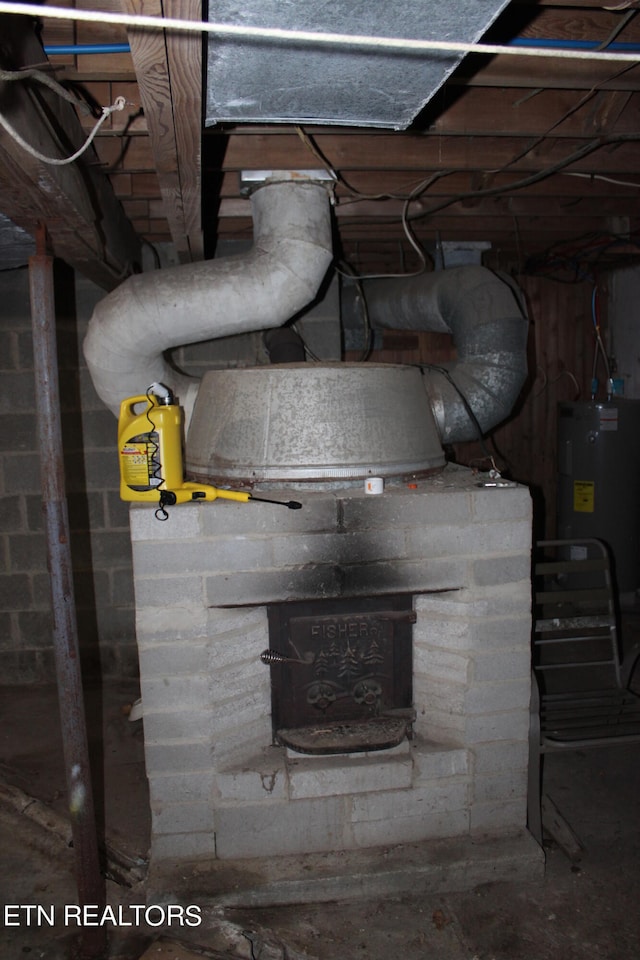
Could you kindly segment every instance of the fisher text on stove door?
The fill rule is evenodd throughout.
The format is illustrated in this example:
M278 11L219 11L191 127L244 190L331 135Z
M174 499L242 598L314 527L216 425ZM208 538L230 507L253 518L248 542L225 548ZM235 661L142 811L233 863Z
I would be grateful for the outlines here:
M273 604L268 607L270 648L262 654L263 661L271 666L272 720L274 741L304 753L345 753L391 748L411 734L412 711L412 628L415 618L410 594L364 598Z

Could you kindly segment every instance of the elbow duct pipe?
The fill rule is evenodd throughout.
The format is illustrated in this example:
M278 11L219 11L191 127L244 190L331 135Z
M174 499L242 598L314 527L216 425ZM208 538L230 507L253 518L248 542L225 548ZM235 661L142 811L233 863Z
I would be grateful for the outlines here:
M131 276L96 305L84 343L84 353L96 391L116 416L122 399L143 393L151 382L163 382L179 397L188 423L200 382L177 371L165 358L164 352L181 345L280 326L314 299L333 257L329 194L326 186L310 181L270 181L256 190L251 199L255 239L250 253L173 267L169 269Z
M387 328L450 333L457 349L458 360L424 369L424 382L443 444L478 440L478 428L467 407L471 409L483 435L509 416L527 376L526 351L528 326L520 290L484 267L472 265L424 274L412 278L371 281L362 283L370 323L373 328Z

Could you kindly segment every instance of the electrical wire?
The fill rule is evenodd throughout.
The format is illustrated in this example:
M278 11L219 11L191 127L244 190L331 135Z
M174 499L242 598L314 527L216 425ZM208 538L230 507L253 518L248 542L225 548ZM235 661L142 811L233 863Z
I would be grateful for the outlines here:
M640 188L640 181L636 182L622 180L604 175L600 174L575 172L563 172L561 175L588 179L593 180L599 180L616 185L625 186L636 188Z
M146 435L148 445L152 447L151 453L147 452L147 456L149 483L159 493L159 505L154 514L157 520L168 521L169 515L165 508L162 498L161 488L165 482L165 478L160 473L162 466L159 455L160 451L160 446L157 440L158 434L157 427L150 414L151 409L157 404L151 391L151 386L145 391L148 404L145 414L151 429ZM152 484L151 480L157 480L157 484Z
M385 194L367 195L355 190L327 159L311 138L302 128L298 127L298 134L308 148L335 180L343 185L351 195L359 199L379 200L394 199L403 199L402 224L405 235L420 259L420 268L414 272L363 275L360 279L379 279L418 275L424 272L427 266L423 251L408 221L430 216L461 200L495 196L528 186L557 172L563 172L562 168L589 154L602 145L599 141L593 141L556 165L507 186L502 186L459 194L425 211L409 215L410 204L419 198L437 180L456 171L441 171L422 181L406 197L396 194ZM537 147L556 128L591 99L604 83L614 79L632 67L628 66L597 84L585 94L548 129L502 167L490 173L501 174ZM632 10L600 46L605 47L636 14L637 10ZM638 135L632 134L628 137L633 140L638 139Z
M638 12L638 8L631 8L616 26L612 30L606 39L598 48L598 50L605 50L615 39L635 16Z
M426 254L411 227L410 220L418 218L409 216L410 206L436 181L455 172L454 170L445 170L435 172L425 179L421 180L418 185L404 200L401 216L401 222L406 238L418 256L421 266L416 270L408 272L383 273L375 274L359 275L359 280L402 278L417 276L421 275L427 270L428 262ZM346 274L350 279L356 274ZM340 267L336 272L341 273Z
M610 250L620 246L627 248L634 247L638 250L637 254L630 253L626 259L630 263L637 263L640 252L640 244L636 238L639 234L633 232L626 236L598 233L567 241L560 241L541 254L529 258L523 270L525 274L546 276L558 282L573 283L587 281L595 284L596 269L601 258ZM570 275L567 279L556 274L560 272L566 272Z
M331 163L304 128L298 125L295 129L301 140L332 178L343 186L351 196L359 201L364 200L380 201L393 199L404 201L401 216L401 224L407 240L419 258L420 266L416 271L408 272L360 275L360 280L399 278L421 275L428 266L427 257L408 221L408 214L411 203L418 198L433 183L442 177L452 174L453 170L438 171L426 178L421 178L413 189L407 194L390 193L366 194L355 189ZM339 274L353 280L356 274L350 270L345 272L338 267L336 269Z
M640 138L638 134L622 134L617 137L613 135L597 139L580 148L563 160L537 173L508 185L467 192L450 198L424 212L415 215L410 219L415 219L430 216L461 200L493 196L497 196L503 193L524 188L548 177L588 155L601 147L614 142L634 141ZM626 66L595 86L579 99L576 103L551 125L545 133L540 135L522 151L500 168L490 172L495 175L506 172L508 168L528 154L546 138L558 126L590 100L605 82L609 82L631 68ZM638 12L634 10L624 18L625 23L618 25L620 29ZM611 35L604 43L611 43Z
M362 278L356 274L346 262L342 262L345 271L340 270L341 275L344 276L353 282L358 292L362 315L363 323L363 336L364 346L362 354L357 362L365 362L369 357L373 349L373 332L370 321L366 296L361 281Z
M605 84L611 82L631 69L633 65L627 65L620 70L602 80L580 97L577 102L564 112L544 133L539 135L519 153L514 156L510 161L494 173L502 173L515 163L522 159L543 142L551 133L555 129L567 120L583 106L590 101ZM611 40L607 40L600 46L605 47ZM627 17L628 20L635 15L636 11Z
M301 126L296 124L295 130L306 147L321 164L326 171L336 182L341 184L352 198L357 201L368 200L406 200L407 192L396 193L388 192L373 194L368 194L358 190L350 184L341 172L337 170L316 143L312 135ZM406 184L410 187L419 182L423 182L424 178L414 178Z
M581 389L577 379L571 371L567 370L563 370L553 379L549 381L546 371L538 364L537 369L542 375L543 381L541 386L533 395L535 400L544 393L549 385L554 385L560 381L565 376L569 377L573 383L575 388L574 401L578 400L581 394Z
M607 400L611 399L613 383L612 382L610 368L608 359L601 335L598 304L598 290L597 285L594 285L591 302L592 310L592 318L594 329L595 338L593 368L592 369L592 400L595 400L597 389L597 377L596 379L598 353L600 354L605 370L607 385Z
M302 344L305 355L314 362L322 362L321 358L314 353L307 343L302 335L296 322L290 323L290 328L297 334Z
M606 135L598 138L581 147L561 160L544 169L512 183L507 186L499 186L466 192L447 199L425 211L413 215L408 219L413 220L429 217L453 204L462 200L493 196L520 189L538 182L550 176L563 170L563 168L584 158L602 147L617 143L636 142L640 140L640 133L628 133L630 134Z
M424 215L428 216L460 200L483 196L491 196L530 185L557 172L561 172L564 167L589 154L600 145L599 141L591 141L586 150L581 148L564 161L521 181L516 181L507 187L498 187L459 195L428 211ZM515 163L520 160L543 142L553 130L589 101L602 86L626 72L631 67L627 66L597 84L584 95L577 102L549 127L545 133L538 136L523 150L500 168L490 172L495 175L505 172ZM631 134L631 138L635 139L636 135Z

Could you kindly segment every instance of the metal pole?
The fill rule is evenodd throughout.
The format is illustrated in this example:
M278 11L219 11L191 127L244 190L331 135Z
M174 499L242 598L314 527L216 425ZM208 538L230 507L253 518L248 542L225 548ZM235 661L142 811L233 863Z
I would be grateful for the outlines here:
M43 227L38 227L36 254L28 260L34 355L35 386L44 520L52 602L54 648L65 768L76 869L76 881L79 904L103 907L105 900L105 886L100 869L79 654L78 633L73 584L69 528L64 472L55 322L53 258L46 253L46 234ZM106 931L104 927L83 927L80 932L81 955L89 960L103 956L106 948Z

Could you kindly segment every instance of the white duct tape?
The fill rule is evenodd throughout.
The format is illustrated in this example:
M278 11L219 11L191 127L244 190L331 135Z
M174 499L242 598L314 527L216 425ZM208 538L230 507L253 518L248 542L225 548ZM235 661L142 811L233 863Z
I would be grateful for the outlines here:
M364 485L365 493L371 495L378 495L384 493L384 480L380 477L368 477L365 481Z

